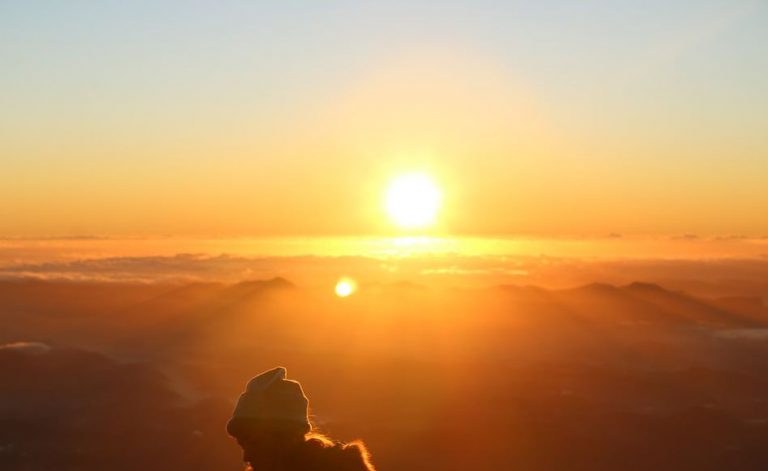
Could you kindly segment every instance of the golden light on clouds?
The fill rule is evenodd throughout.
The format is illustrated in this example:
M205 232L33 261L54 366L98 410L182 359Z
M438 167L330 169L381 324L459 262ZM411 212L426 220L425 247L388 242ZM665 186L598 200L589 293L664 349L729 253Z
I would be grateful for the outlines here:
M388 215L397 225L403 228L424 228L434 224L441 206L442 196L441 190L430 176L419 173L403 174L395 179L390 183L387 191L385 204Z
M349 278L341 278L337 283L335 287L335 292L337 296L344 298L349 296L354 293L357 289L357 285L355 281Z

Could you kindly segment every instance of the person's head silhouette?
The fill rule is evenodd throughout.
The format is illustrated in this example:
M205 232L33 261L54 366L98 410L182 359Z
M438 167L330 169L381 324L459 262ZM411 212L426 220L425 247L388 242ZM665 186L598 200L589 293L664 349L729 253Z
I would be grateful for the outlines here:
M235 438L243 449L243 459L255 471L292 471L297 470L369 471L374 469L368 460L368 454L363 444L358 442L347 444L337 443L313 431L308 416L308 401L299 382L286 379L286 368L278 367L260 374L249 381L238 401L231 418L227 424L227 432Z

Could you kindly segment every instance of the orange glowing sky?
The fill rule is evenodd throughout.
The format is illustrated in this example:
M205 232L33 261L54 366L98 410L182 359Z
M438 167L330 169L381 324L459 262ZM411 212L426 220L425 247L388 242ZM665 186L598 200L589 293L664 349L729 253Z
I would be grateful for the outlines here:
M441 212L428 234L457 236L654 234L763 235L768 233L768 65L768 7L762 2L728 1L624 2L544 2L536 5L505 2L352 2L228 3L228 7L172 1L151 4L4 4L0 9L0 94L0 237L66 235L177 235L219 237L386 235L407 233L393 224L383 204L388 184L399 175L416 172L430 175L442 190Z

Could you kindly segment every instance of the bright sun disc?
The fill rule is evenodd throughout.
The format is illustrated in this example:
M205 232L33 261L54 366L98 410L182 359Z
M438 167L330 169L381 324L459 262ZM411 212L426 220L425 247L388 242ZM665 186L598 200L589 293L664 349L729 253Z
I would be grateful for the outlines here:
M426 175L414 173L400 176L392 181L387 191L386 198L386 210L392 220L398 225L404 228L421 228L434 224L440 207L442 194L432 179Z
M347 278L343 278L337 282L335 288L335 292L337 296L342 297L347 297L351 295L356 289L356 283L352 280Z

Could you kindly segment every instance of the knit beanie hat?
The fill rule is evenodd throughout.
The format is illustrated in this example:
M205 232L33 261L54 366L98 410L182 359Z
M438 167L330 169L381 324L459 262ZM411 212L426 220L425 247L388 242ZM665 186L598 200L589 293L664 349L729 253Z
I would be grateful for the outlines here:
M249 381L244 392L240 396L231 418L227 425L228 432L233 436L237 424L246 421L267 421L272 420L293 422L309 427L309 421L307 416L308 402L299 382L286 379L287 370L283 367L277 367L260 374Z

